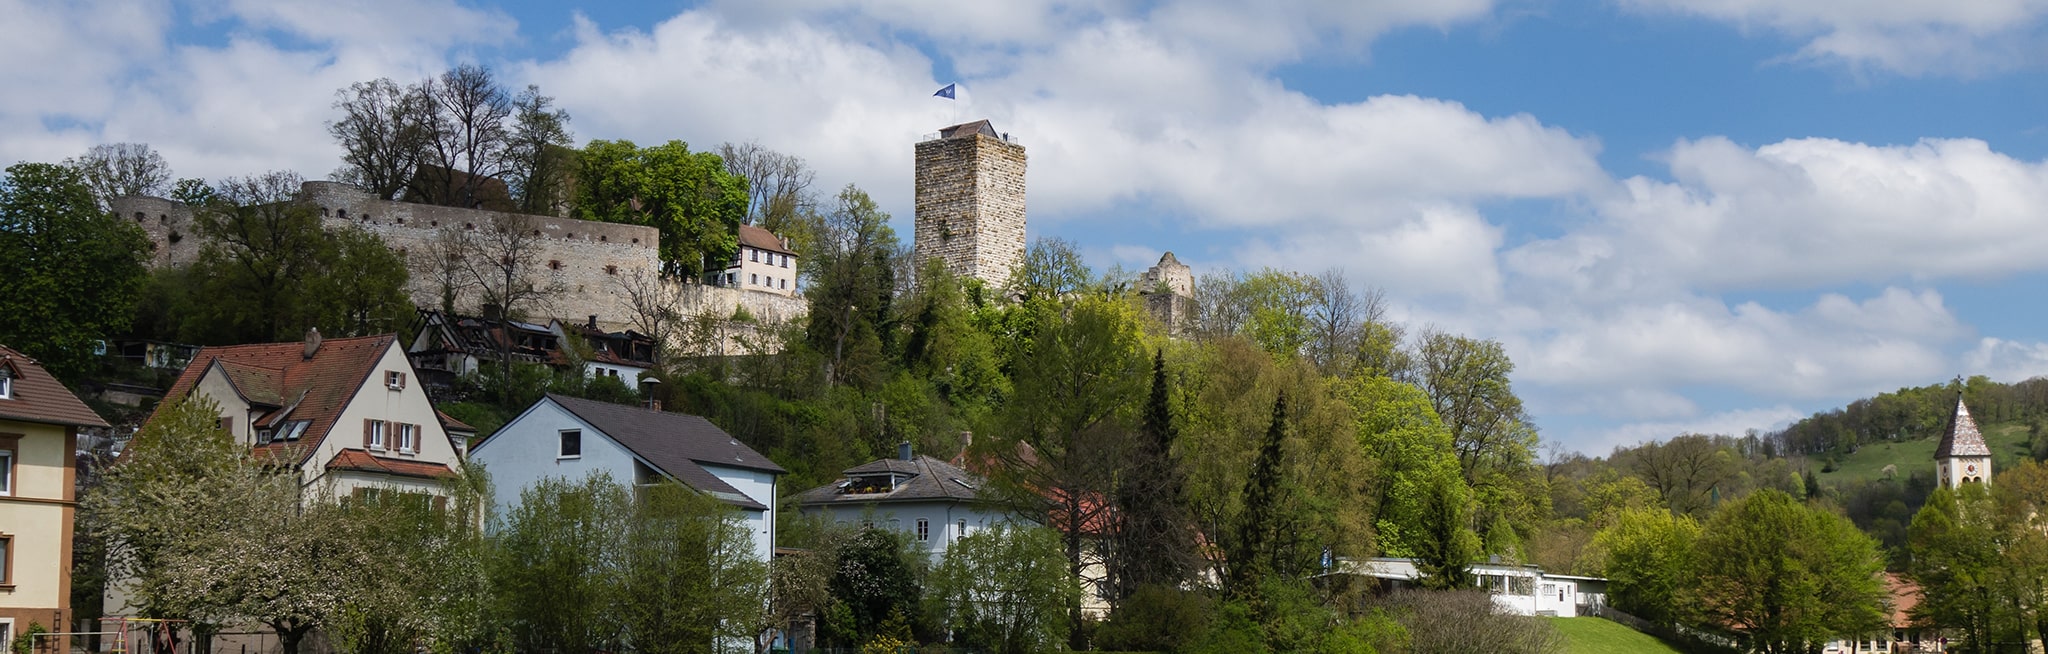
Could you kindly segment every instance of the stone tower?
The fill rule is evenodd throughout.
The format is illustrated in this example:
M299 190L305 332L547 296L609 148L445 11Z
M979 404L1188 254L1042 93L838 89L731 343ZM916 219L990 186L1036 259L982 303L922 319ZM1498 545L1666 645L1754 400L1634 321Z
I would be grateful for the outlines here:
M1991 478L1991 453L1959 393L1952 417L1935 453L1938 479L1941 486L1953 489L1964 483L1984 483Z
M993 129L988 120L946 127L934 138L915 144L915 214L914 259L919 265L932 258L940 258L954 275L977 278L996 288L1007 284L1010 271L1021 262L1025 249L1026 209L1026 149Z

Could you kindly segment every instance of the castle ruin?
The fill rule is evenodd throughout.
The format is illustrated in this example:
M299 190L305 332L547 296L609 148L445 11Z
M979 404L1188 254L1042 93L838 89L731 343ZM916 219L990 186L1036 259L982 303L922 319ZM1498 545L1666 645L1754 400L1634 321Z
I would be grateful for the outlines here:
M681 315L723 318L742 313L770 323L801 317L808 308L802 297L723 286L712 286L660 276L659 232L649 227L384 200L347 183L315 181L303 183L299 200L318 210L325 229L359 228L375 236L404 259L410 273L407 290L413 305L439 308L447 298L457 312L485 313L475 289L459 289L449 298L433 253L444 251L443 240L514 223L532 232L533 266L530 282L554 290L533 309L533 314L584 321L594 317L601 327L612 330L631 329L633 311L627 285L642 280L656 280L665 287L663 297L675 298ZM190 207L173 200L150 197L129 197L113 201L115 213L140 225L152 243L152 268L185 266L197 261L202 245Z
M1006 286L1011 270L1022 261L1026 243L1025 148L994 129L987 119L944 128L934 137L915 144L915 226L913 260L919 264L934 258L942 259L949 271L963 278L978 278L992 287Z

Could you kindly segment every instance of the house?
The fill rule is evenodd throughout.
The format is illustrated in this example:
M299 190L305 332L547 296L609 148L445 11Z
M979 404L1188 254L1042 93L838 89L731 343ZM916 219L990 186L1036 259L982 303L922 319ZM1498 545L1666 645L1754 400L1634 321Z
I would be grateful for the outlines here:
M0 344L0 642L11 642L19 631L36 622L53 631L67 631L70 609L73 533L76 517L75 458L80 428L108 428L108 424L33 359Z
M1941 630L1916 624L1911 615L1922 598L1921 590L1916 583L1897 573L1885 572L1881 577L1890 597L1887 607L1887 628L1881 631L1838 640L1828 643L1822 651L1832 654L1892 654L1928 652L1945 652L1947 641Z
M640 375L654 369L655 342L653 337L630 330L619 332L606 332L598 327L597 316L591 315L584 324L567 323L558 319L550 322L548 329L556 335L558 344L575 343L586 346L588 352L584 361L584 373L587 378L608 376L620 380L629 388L637 388ZM559 357L564 363L567 357Z
M823 515L835 523L883 526L905 534L936 563L954 541L972 532L1009 519L1006 514L982 501L983 478L952 464L929 456L914 455L909 443L902 443L895 458L877 460L844 470L841 480L800 493L796 499L799 512L808 515Z
M1495 604L1514 614L1529 616L1576 617L1606 603L1607 580L1603 578L1545 573L1539 566L1490 562L1468 566L1478 586L1488 589ZM1339 567L1340 572L1378 578L1395 587L1413 586L1422 575L1413 558L1375 557L1361 561L1344 560Z
M221 425L240 443L294 465L305 486L324 485L337 494L353 494L375 488L440 495L442 479L460 471L464 445L449 435L450 419L436 411L417 379L418 375L394 335L325 339L311 329L304 341L202 348L166 394L166 404L193 395L210 398L219 405Z
M719 285L791 296L797 295L798 258L785 240L762 228L751 225L740 225L738 233L739 247L734 260L726 269L712 273L713 281Z
M506 359L516 363L555 365L559 363L560 336L548 326L520 321L464 316L433 310L422 310L415 338L406 347L407 354L428 385L437 389L447 389L460 377L477 373L484 365Z
M493 479L494 507L500 512L519 503L521 493L545 478L580 480L595 472L608 473L614 480L638 486L667 479L723 501L740 509L753 539L758 561L768 563L774 550L778 478L785 470L702 417L548 394L473 448L470 460L484 466Z

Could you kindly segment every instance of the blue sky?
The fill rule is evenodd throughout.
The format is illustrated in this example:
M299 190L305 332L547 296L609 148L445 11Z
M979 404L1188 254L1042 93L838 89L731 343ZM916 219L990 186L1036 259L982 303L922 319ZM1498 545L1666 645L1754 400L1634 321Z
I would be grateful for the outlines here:
M61 160L99 142L146 141L162 151L180 175L215 178L285 168L319 179L338 164L324 127L335 89L378 76L410 81L461 60L489 64L512 86L537 83L571 112L578 139L685 140L698 147L749 140L808 159L826 190L853 182L877 197L908 232L912 142L946 124L989 117L1030 149L1030 235L1069 238L1099 267L1143 268L1168 249L1203 272L1272 266L1312 273L1339 267L1356 285L1384 289L1401 321L1503 341L1519 365L1514 380L1546 438L1586 452L1692 431L1767 429L1863 395L1975 373L2010 381L2048 372L2048 334L2039 296L2048 270L2048 0L1678 0L1350 2L939 2L931 0L713 0L704 3L494 4L464 0L212 0L201 2L0 0L0 129L0 162ZM941 85L958 82L958 101L929 97Z

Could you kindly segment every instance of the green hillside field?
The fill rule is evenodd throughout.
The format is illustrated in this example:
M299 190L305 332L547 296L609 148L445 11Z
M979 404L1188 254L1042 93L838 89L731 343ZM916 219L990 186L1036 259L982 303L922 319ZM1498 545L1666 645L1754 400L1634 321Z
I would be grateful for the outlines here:
M1678 650L1658 639L1634 630L1624 625L1597 617L1578 617L1574 618L1548 618L1553 627L1564 637L1565 645L1561 652L1568 654L1680 654Z
M1937 436L1917 440L1869 444L1854 453L1841 456L1834 472L1821 472L1820 461L1813 462L1813 468L1821 482L1834 484L1883 478L1883 467L1895 465L1901 480L1917 471L1933 471L1933 454L1939 440ZM1979 427L1993 453L1993 471L2009 468L2028 457L2028 428L2025 424L2009 423Z

